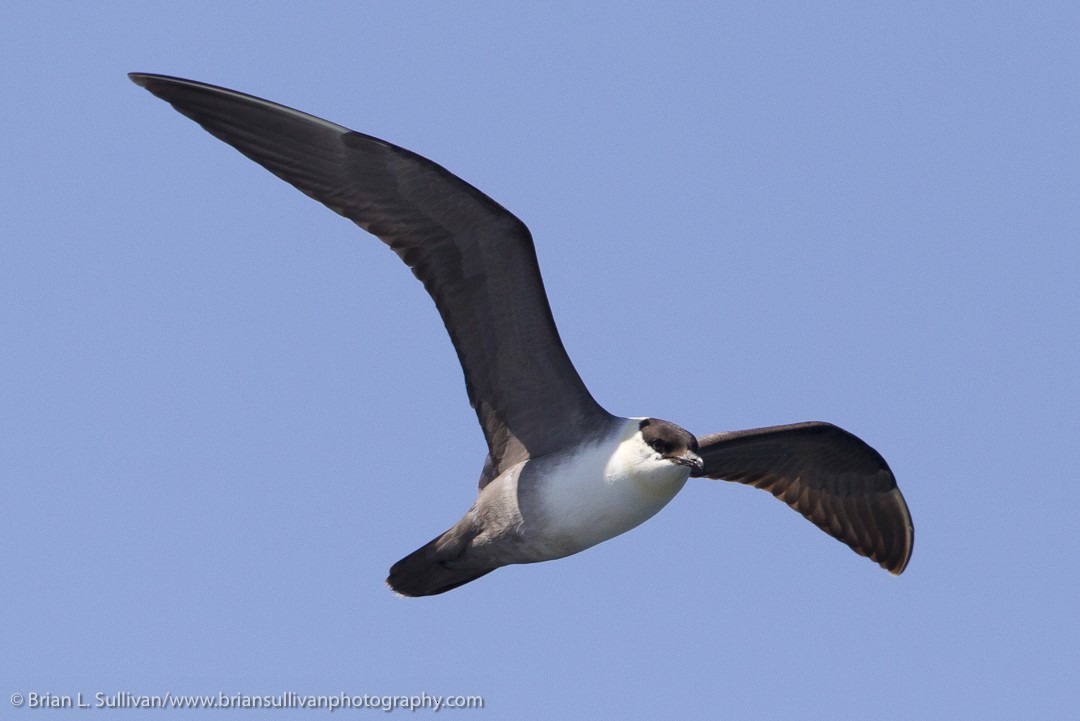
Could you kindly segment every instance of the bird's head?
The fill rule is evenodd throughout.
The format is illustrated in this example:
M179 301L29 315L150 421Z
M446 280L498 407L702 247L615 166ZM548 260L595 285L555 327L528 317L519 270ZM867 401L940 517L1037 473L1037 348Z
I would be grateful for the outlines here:
M698 439L688 431L673 423L655 418L647 418L640 421L639 430L642 440L656 460L688 468L690 475L695 476L703 473L704 463L698 453Z

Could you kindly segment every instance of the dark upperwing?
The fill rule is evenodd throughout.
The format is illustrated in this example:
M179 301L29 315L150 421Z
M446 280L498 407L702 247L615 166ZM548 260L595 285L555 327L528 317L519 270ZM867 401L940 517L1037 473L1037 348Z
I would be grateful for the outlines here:
M611 416L594 401L564 350L547 301L530 233L521 221L483 193L436 164L408 150L284 106L224 88L167 76L133 73L128 77L266 169L372 234L391 247L412 270L434 300L452 340L464 372L467 391L489 445L489 457L480 480L481 487L513 463L563 448L606 425Z

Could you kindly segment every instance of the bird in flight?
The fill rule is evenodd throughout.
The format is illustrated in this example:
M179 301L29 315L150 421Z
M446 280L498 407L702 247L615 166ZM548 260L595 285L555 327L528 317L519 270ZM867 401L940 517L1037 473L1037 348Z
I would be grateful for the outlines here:
M809 422L697 436L673 423L655 418L624 418L611 415L593 399L563 348L545 293L530 232L520 220L489 197L440 166L408 150L302 112L246 94L190 80L135 72L129 78L274 174L385 242L403 260L432 296L464 370L466 389L488 445L475 503L451 528L393 565L386 583L401 596L433 596L456 588L503 566L562 558L622 534L653 516L682 489L691 476L749 484L770 492L826 532L897 576L905 569L913 548L913 521L892 472L880 454L856 436L830 423Z

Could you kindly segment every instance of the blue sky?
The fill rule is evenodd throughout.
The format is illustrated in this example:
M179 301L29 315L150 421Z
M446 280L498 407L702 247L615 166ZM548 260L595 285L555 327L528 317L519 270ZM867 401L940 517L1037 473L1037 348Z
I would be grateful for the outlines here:
M0 8L1 190L0 279L0 692L4 718L50 716L9 706L13 693L483 694L487 710L439 712L500 718L976 719L1061 718L1080 705L1077 561L1080 238L1080 11L1074 3L702 3L662 9L630 3L264 3L256 10L214 3L85 5L7 2ZM127 71L160 72L212 82L276 100L407 147L443 164L518 214L531 228L561 337L594 396L613 413L669 418L699 434L818 418L853 430L888 458L916 520L916 550L906 574L895 579L823 534L760 490L696 480L658 516L633 532L564 561L504 569L440 598L399 600L382 585L389 565L449 526L471 503L485 450L452 348L429 298L390 250L231 150L125 78Z

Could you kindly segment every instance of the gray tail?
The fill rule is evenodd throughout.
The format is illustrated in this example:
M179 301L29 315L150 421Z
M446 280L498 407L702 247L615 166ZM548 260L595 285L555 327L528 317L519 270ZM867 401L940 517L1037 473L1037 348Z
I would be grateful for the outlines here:
M399 561L391 567L387 583L395 592L403 596L412 597L436 595L449 591L474 580L493 571L496 567L467 567L461 565L460 552L447 554L447 551L461 546L449 538L455 529L451 529Z

